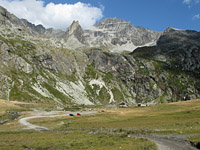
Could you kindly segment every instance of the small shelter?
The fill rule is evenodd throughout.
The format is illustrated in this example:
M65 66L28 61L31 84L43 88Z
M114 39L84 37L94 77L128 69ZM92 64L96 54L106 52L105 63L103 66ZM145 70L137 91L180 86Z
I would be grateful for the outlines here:
M146 104L138 103L138 105L136 106L141 107L145 107L149 105Z
M127 108L129 106L124 102L123 102L119 104L119 107L123 108Z

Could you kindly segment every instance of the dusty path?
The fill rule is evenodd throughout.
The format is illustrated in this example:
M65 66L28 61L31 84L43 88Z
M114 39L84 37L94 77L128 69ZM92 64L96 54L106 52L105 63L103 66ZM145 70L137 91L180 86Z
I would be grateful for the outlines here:
M45 111L40 111L36 110L28 113L32 116L21 118L19 121L19 123L24 126L26 126L25 130L26 129L33 129L37 131L41 131L48 130L46 131L51 130L45 127L39 126L32 124L29 122L27 121L31 119L42 118L53 118L58 117L69 116L70 113L75 114L78 112L72 112L56 111L47 112ZM80 113L83 115L90 114L98 113L97 112L97 111L85 111Z
M156 143L158 147L158 150L196 150L198 149L194 147L189 143L185 140L188 136L183 136L179 135L181 136L176 135L178 136L162 135L150 135L134 134L130 134L129 137L142 137L147 138Z

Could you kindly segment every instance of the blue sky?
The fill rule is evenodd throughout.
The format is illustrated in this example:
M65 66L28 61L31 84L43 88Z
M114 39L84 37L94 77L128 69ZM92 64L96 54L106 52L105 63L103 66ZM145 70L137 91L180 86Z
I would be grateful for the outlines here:
M37 0L20 0L24 3L17 4L17 0L0 0L0 4L16 15L21 18L27 17L26 19L36 24L42 24L47 27L61 28L64 30L69 26L72 20L80 20L82 26L85 28L104 18L113 17L124 19L129 22L133 23L134 26L140 26L154 30L159 31L163 31L169 27L173 27L183 29L187 29L200 31L200 0L61 0L43 0L41 4L36 4ZM28 9L20 9L17 7L22 7L22 5ZM62 9L64 15L57 13ZM59 14L53 18L51 13ZM57 7L59 3L63 5L63 7ZM29 10L23 14L22 10ZM53 3L53 5L49 5L49 3ZM46 11L43 15L42 11ZM38 8L37 11L33 8ZM38 11L41 14L37 14ZM62 20L68 20L65 22ZM30 7L36 5L32 8ZM67 10L72 10L70 12ZM53 22L52 18L55 20ZM22 15L27 14L29 15Z
M194 18L194 16L200 13L200 2L199 4L194 1L190 3L185 2L185 4L183 0L66 0L63 2L71 3L75 3L79 1L83 2L84 3L89 3L93 5L98 7L101 5L105 6L104 7L104 11L103 12L104 18L111 17L115 17L123 19L130 22L135 26L141 26L155 30L160 31L162 31L169 27L173 27L183 29L189 29L196 30L200 31L200 17ZM53 1L56 3L60 3L60 1ZM52 0L46 0L46 2L50 2Z

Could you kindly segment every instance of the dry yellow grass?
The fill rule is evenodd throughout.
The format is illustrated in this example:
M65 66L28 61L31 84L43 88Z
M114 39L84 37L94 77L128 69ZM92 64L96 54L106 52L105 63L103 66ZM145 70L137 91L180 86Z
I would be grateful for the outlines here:
M21 102L13 101L8 101L0 99L0 115L4 114L6 110L17 109L21 109L21 107L16 105L17 104L23 104Z
M107 128L127 128L136 127L134 128L159 129L176 131L179 133L184 132L188 132L195 133L199 128L200 121L198 116L200 115L200 99L195 100L166 104L158 105L154 105L147 107L140 107L118 108L105 108L105 113L102 113L93 115L77 117L71 117L65 116L67 117L53 118L43 118L31 120L30 121L38 125L45 126L51 129L55 128L60 126L62 121L66 122L71 121L71 127L78 128L102 128L100 127Z
M56 131L57 132L39 132L37 133L33 131L29 132L21 130L23 127L19 125L18 120L15 120L0 126L0 135L1 141L5 141L5 137L13 142L13 141L17 141L15 147L22 148L24 140L31 135L34 138L29 140L29 142L25 143L25 146L37 148L39 141L40 147L44 148L49 146L48 140L54 142L56 145L51 147L54 148L60 146L61 148L65 147L74 148L74 146L77 146L76 138L80 138L84 141L77 143L83 146L87 146L88 142L93 141L94 145L100 149L102 143L99 144L99 134L87 134L93 131L113 131L115 132L122 131L126 133L133 132L158 133L162 134L175 133L187 134L196 133L200 133L200 99L188 101L167 104L148 106L150 107L135 107L123 108L103 109L106 112L92 115L82 116L69 117L69 116L64 117L52 118L43 118L30 120L33 124L44 126ZM142 141L136 141L139 139L135 139L132 141L128 141L131 139L121 137L120 135L118 139L115 138L119 136L101 133L100 132L101 136L106 136L106 141L110 140L111 141L115 140L110 149L118 147L118 141L124 140L126 149L133 147L133 143L137 142L135 146L139 149L143 149L147 147L150 149L155 149L155 145L146 141L148 145L144 146L140 145L146 142ZM0 104L2 104L2 110L23 108L24 107L19 107L25 103L11 102L0 101ZM75 141L70 144L72 145L65 145L67 139L70 141L73 136ZM0 142L5 148L9 146L6 142L4 144ZM19 134L23 137L27 137L21 139L17 138ZM22 117L31 115L25 112ZM70 131L69 134L64 132L62 131ZM63 139L63 145L60 143ZM155 129L161 129L156 131ZM43 137L42 140L39 138ZM102 110L102 108L97 109ZM17 131L16 133L12 131ZM83 140L88 139L85 141Z

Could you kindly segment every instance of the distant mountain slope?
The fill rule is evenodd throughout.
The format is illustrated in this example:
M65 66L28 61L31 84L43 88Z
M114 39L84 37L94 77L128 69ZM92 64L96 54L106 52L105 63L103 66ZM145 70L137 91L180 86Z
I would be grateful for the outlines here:
M162 33L139 27L135 27L130 23L125 21L125 20L114 18L107 18L97 23L92 27L85 31L86 38L88 39L90 46L102 48L112 50L110 51L115 52L132 51L136 48L141 46L150 45L155 45L157 41L161 34Z
M72 49L87 47L96 47L104 49L108 51L116 52L131 51L138 47L145 46L150 46L155 45L158 39L162 33L154 31L140 27L135 27L130 23L124 20L115 18L107 18L97 23L89 29L83 30L78 22L79 21L74 21L70 27L68 28L66 32L59 30L50 29L46 29L41 25L35 25L31 23L24 19L19 19L15 16L7 11L7 10L0 6L0 24L2 25L20 27L32 34L37 34L43 36L56 38L63 39L71 46L66 47ZM80 44L73 44L78 42Z
M159 61L165 63L171 68L182 71L187 72L200 77L200 33L195 31L187 30L181 30L172 28L168 28L159 39L156 46L155 47L143 48L136 49L133 53L135 55L139 55L143 58L154 59Z
M0 98L10 100L42 102L46 103L49 102L58 105L70 105L75 104L98 105L117 104L125 100L128 104L145 103L161 103L182 100L186 97L193 98L200 98L200 85L199 70L200 64L199 49L199 41L200 37L199 32L179 30L171 28L167 29L163 34L140 27L133 27L131 24L119 19L113 18L105 19L88 29L84 31L76 20L75 20L65 33L61 30L47 29L40 25L36 26L23 19L19 19L5 10L4 8L0 7ZM115 53L136 48L132 53ZM124 49L127 47L131 49Z

